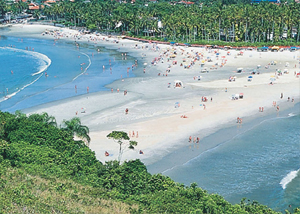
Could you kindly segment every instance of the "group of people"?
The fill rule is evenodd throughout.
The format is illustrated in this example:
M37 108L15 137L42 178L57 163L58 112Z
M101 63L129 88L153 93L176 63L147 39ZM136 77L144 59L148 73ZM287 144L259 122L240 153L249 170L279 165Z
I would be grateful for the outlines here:
M129 137L134 137L138 138L139 134L138 136L138 131L136 131L136 135L134 131L132 131L132 134L129 130Z
M189 138L189 142L192 142L192 139L194 143L199 143L200 139L199 137L194 137L193 140L191 135Z

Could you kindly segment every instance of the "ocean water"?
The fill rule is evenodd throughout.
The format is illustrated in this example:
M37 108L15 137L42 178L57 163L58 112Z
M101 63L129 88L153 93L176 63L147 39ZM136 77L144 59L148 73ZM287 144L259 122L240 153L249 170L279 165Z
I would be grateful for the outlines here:
M95 46L94 44L88 45L80 44L78 48L74 42L67 42L42 39L12 37L0 36L0 110L11 112L54 101L87 93L87 86L89 89L89 93L110 90L104 86L120 78L134 77L131 68L127 74L127 68L132 66L136 60L130 56L122 57L121 53L115 50L109 50L102 47Z
M278 211L284 212L285 209L292 211L293 208L300 206L300 104L298 103L293 108L286 111L278 117L275 115L261 118L246 125L243 130L237 131L238 127L230 127L219 131L211 136L200 141L198 149L214 140L219 141L218 146L204 152L198 154L184 162L167 169L163 169L162 174L169 176L176 181L188 185L195 182L202 188L206 190L210 193L218 193L232 203L239 203L242 198L245 197L250 200L255 200ZM191 147L186 147L172 153L169 160L165 160L169 164L171 159L177 159L184 158L184 152L192 156ZM154 172L157 167L155 163L148 167L150 171ZM162 159L159 164L164 166L164 161ZM192 148L192 150L197 150L197 147Z

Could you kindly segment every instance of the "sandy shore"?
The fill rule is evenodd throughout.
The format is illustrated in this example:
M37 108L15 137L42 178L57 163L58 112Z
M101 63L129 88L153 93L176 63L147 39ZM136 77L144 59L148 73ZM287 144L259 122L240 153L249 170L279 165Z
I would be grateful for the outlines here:
M117 159L118 155L118 144L105 136L114 130L118 130L130 133L131 139L139 142L135 150L124 150L122 160L126 160L139 158L147 164L153 163L157 158L167 154L173 149L188 143L189 136L200 138L199 145L201 145L201 139L228 124L236 124L236 117L243 118L243 123L247 123L247 117L265 114L280 114L280 110L292 107L295 103L299 102L300 88L300 79L294 74L299 72L299 63L300 53L286 51L275 53L271 52L263 53L244 50L242 54L238 51L234 50L227 51L223 50L207 50L203 48L185 47L173 47L166 45L147 44L118 38L108 38L102 35L81 35L77 31L47 26L35 25L13 25L7 35L17 35L30 36L48 39L56 39L81 42L103 46L137 57L143 61L138 66L136 77L117 81L106 87L115 89L111 92L98 92L49 103L29 109L24 110L27 114L46 112L56 117L59 123L64 119L69 119L75 116L75 112L82 107L86 109L85 113L78 114L84 124L90 128L90 135L91 139L90 148L95 151L97 157L101 162ZM174 80L180 80L184 87L180 88L174 88ZM243 99L232 100L232 95L243 93ZM212 141L211 145L206 145L202 150L206 150L215 146ZM244 68L241 74L233 72L240 67ZM228 82L230 76L236 76L235 81ZM200 73L205 67L209 73ZM202 103L202 97L206 97L208 101ZM259 112L259 107L263 107L265 112ZM105 151L110 153L109 157L104 156ZM281 70L283 75L278 75L277 70ZM125 114L125 108L129 108L129 113ZM180 102L180 107L176 107L176 102ZM138 154L141 149L145 154ZM128 93L125 97L124 93L125 89ZM256 74L251 73L255 68ZM184 114L188 118L181 118ZM272 60L276 65L271 65ZM275 101L277 106L272 106ZM250 82L248 76L252 76ZM135 131L135 137L131 136ZM117 88L121 89L119 94ZM177 64L172 63L177 60Z

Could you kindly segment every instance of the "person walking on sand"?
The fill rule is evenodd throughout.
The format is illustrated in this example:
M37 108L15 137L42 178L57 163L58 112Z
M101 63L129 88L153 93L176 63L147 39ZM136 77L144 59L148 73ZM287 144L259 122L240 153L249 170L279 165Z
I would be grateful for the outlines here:
M193 141L192 140L192 136L189 137L189 142Z

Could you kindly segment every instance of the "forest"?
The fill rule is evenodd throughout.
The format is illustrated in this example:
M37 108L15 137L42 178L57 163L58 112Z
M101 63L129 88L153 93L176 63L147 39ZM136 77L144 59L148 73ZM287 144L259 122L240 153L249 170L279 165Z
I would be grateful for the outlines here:
M163 41L170 41L187 43L204 44L224 45L233 44L236 46L249 46L276 45L289 46L300 45L300 4L293 1L288 1L277 4L267 2L253 3L245 0L201 1L193 2L194 4L181 3L177 1L146 1L136 0L119 2L115 1L91 0L85 1L78 0L74 1L59 1L50 5L45 5L43 9L33 11L33 15L38 20L43 19L68 27L83 27L95 31L109 34L114 33L135 37ZM0 0L0 7L2 15L7 11L11 11L15 14L19 14L27 8L27 5L21 2L13 4L3 4L4 0Z
M240 204L232 204L226 201L221 195L211 194L199 187L201 184L192 183L189 187L175 182L169 177L158 174L150 174L144 164L139 160L127 161L121 164L117 160L103 163L96 159L95 153L88 148L89 139L88 135L89 131L87 127L81 124L79 118L74 118L58 126L54 117L47 114L33 114L28 116L18 111L14 114L0 111L0 213L117 213L203 213L217 214L226 213L250 213L272 214L279 213L256 201L252 201L242 198ZM295 208L291 210L286 209L286 213L300 213L300 208ZM75 135L84 140L74 140Z

